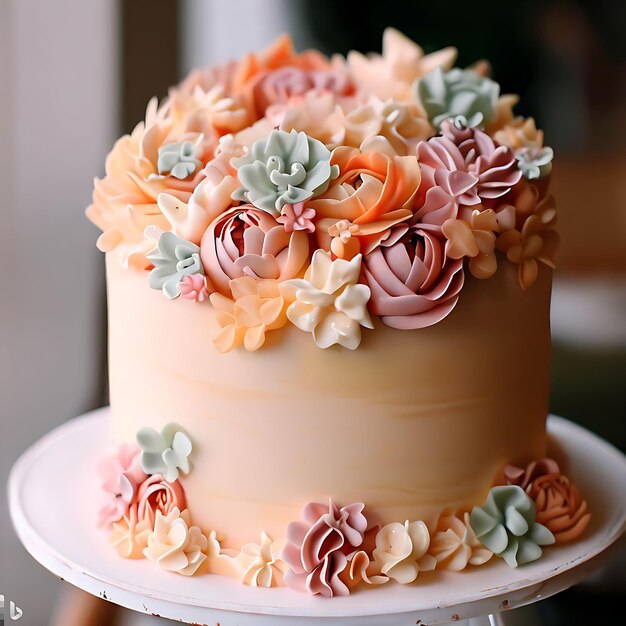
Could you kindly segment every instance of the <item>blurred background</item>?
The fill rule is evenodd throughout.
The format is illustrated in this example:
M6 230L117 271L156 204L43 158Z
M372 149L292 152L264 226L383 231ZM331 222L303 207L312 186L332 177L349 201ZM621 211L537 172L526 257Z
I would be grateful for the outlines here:
M155 94L161 97L193 67L220 62L263 47L284 31L291 32L298 48L317 46L324 52L379 51L383 27L394 25L429 51L448 45L458 46L460 67L488 57L503 91L522 95L517 112L534 116L556 154L552 186L560 207L561 254L554 290L552 321L554 342L551 411L579 422L625 450L626 446L626 102L626 2L615 0L530 0L511 3L494 0L384 3L364 0L81 0L0 0L0 257L4 268L0 305L0 564L0 592L24 609L23 624L60 623L81 600L30 558L14 536L8 519L5 486L11 464L27 446L61 422L106 403L104 260L94 247L98 232L81 213L90 201L93 176L103 174L105 156L117 136L128 131L142 118L148 98ZM596 623L600 604L616 616L625 585L624 568L615 566L593 581L518 613L518 624L556 626ZM135 616L118 614L116 619L125 624L159 623ZM103 601L100 624L113 624L111 609Z

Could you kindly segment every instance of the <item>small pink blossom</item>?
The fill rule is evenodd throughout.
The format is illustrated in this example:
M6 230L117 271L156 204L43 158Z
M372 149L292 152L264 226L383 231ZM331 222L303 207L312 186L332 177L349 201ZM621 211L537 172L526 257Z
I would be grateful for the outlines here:
M204 275L200 274L194 274L192 275L185 275L179 284L179 288L181 296L184 299L199 302L205 301L209 296L206 286L206 280Z
M284 205L281 215L277 218L277 222L281 223L284 227L285 231L289 233L298 230L307 231L311 233L315 232L315 226L312 221L316 215L316 211L312 208L305 208L305 202L299 202L295 204L288 204Z

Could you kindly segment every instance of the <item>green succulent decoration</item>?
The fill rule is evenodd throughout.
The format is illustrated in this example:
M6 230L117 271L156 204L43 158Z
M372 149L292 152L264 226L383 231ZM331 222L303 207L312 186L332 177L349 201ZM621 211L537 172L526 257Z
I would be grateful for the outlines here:
M541 148L537 147L528 147L526 148L521 148L515 151L515 157L517 161L518 168L522 173L525 178L530 180L542 178L550 173L552 168L553 152L552 148L548 147Z
M540 546L553 544L556 540L550 530L536 522L536 509L533 500L518 486L497 486L490 490L486 504L482 507L474 507L470 516L470 525L481 544L498 556L504 559L511 568L539 559L543 553Z
M197 147L190 141L186 141L181 143L171 143L161 146L158 151L157 167L160 175L168 174L181 180L185 179L192 174L202 165L201 161L196 158Z
M444 120L460 116L464 117L471 128L479 127L491 121L495 116L495 109L500 93L500 88L498 83L471 70L455 68L445 73L441 68L436 68L417 81L414 86L417 98L421 103L431 124L438 129Z
M285 204L293 204L307 200L326 191L331 181L339 175L339 167L330 163L331 154L324 144L302 132L274 130L268 137L255 141L249 154L232 161L233 166L237 168L241 186L233 195L233 199L246 201L278 218Z
M136 438L141 450L140 463L144 472L149 475L162 474L168 482L173 482L178 479L180 473L186 475L190 472L189 456L192 450L191 441L178 425L171 423L164 427L161 433L149 427L142 428L138 432Z
M200 257L200 248L196 245L179 237L171 232L167 231L160 234L157 244L157 248L146 256L155 266L150 272L149 281L150 288L161 289L166 296L171 299L178 297L181 293L179 285L184 275L203 274L203 267Z

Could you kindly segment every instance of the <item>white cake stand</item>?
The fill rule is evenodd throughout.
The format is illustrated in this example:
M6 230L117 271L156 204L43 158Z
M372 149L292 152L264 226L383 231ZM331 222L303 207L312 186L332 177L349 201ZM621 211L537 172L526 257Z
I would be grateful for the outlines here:
M208 575L189 578L161 571L150 562L122 560L108 544L106 535L95 527L98 493L94 464L110 439L108 413L104 408L68 422L45 436L22 455L14 466L9 483L10 514L18 536L32 556L53 573L81 589L129 609L194 624L229 626L287 626L302 625L399 626L432 625L467 620L493 614L488 618L472 619L472 624L503 624L495 614L541 600L583 580L601 565L626 527L626 457L606 442L563 418L551 417L548 423L553 445L568 458L572 476L589 502L594 517L583 539L573 544L548 548L541 560L514 570L498 559L484 567L461 573L420 574L417 585L405 586L391 584L331 600L309 596L286 589L257 589L244 586L232 579Z

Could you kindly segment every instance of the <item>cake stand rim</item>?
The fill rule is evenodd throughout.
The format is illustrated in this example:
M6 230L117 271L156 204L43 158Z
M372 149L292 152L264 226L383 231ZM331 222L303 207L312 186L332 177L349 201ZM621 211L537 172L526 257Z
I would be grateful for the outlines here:
M21 486L26 473L32 466L32 462L50 446L81 428L94 428L107 419L110 407L103 407L65 422L42 437L28 448L14 464L9 477L8 495L10 516L17 536L31 556L52 573L89 592L132 609L139 610L136 602L117 602L106 595L106 591L96 591L105 585L118 591L156 601L165 608L185 606L192 609L220 611L269 617L314 617L319 619L380 616L391 614L397 616L416 612L434 614L445 612L448 616L454 607L486 602L529 589L549 580L553 581L597 560L615 546L626 528L626 510L612 526L604 541L585 553L552 570L551 575L542 579L526 578L520 567L520 580L514 584L502 587L496 585L480 594L457 595L448 601L435 603L431 606L417 607L407 598L404 604L394 603L393 607L387 606L382 602L375 607L366 608L337 606L336 601L323 599L313 606L285 607L276 602L264 604L221 601L203 605L201 599L139 587L94 571L88 571L79 564L68 560L44 540L30 522L20 504ZM548 433L558 441L562 437L581 436L588 438L607 450L615 463L614 470L619 462L626 473L626 457L615 446L581 426L561 417L548 415ZM541 598L528 598L514 606L521 606L554 594L580 581L572 577L572 582L557 586L548 594L542 593ZM154 614L177 619L177 612L167 611ZM484 612L469 613L463 617L481 616ZM349 598L362 599L362 594L355 594ZM442 623L431 618L428 623ZM141 603L147 612L146 603Z

